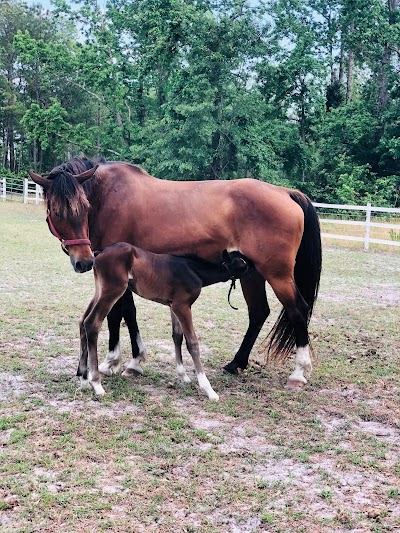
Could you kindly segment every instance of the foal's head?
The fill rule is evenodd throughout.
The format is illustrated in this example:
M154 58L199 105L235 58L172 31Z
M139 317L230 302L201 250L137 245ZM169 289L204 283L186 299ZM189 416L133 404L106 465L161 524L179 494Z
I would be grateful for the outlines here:
M33 181L43 187L44 193L47 203L47 220L50 230L62 243L63 248L70 257L71 263L75 271L81 273L90 270L93 265L93 254L90 245L88 223L88 217L90 205L82 185L87 180L92 177L98 166L79 174L74 175L67 171L63 165L52 170L47 178L29 171L29 174Z

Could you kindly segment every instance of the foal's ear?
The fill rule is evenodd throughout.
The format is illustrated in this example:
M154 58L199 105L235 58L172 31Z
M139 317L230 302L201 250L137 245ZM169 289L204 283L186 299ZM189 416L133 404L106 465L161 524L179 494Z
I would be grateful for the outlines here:
M44 191L48 189L52 182L46 178L42 176L31 171L28 171L28 174L33 181L39 185L43 187Z
M96 165L96 166L80 174L76 175L74 175L74 178L81 184L93 176L97 169L99 165Z

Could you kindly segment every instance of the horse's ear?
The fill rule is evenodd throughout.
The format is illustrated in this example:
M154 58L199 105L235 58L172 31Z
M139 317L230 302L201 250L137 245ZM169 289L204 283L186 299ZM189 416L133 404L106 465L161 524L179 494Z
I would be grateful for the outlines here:
M43 187L46 191L51 184L51 181L44 177L31 171L28 171L28 174L33 181L39 185Z
M85 182L85 181L93 176L97 169L99 165L96 165L96 166L80 174L76 175L74 175L74 178L81 184Z

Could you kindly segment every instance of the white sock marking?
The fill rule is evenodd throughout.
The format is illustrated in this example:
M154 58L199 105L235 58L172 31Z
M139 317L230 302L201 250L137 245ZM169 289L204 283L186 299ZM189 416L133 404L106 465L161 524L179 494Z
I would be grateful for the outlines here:
M80 380L80 387L82 390L86 390L90 389L90 383L88 379L84 379L81 375Z
M212 388L210 383L208 379L204 373L199 373L197 376L199 385L200 387L205 393L208 397L208 398L216 401L220 400L218 395Z
M122 364L121 356L120 343L118 343L115 348L115 350L111 351L107 354L106 358L103 362L99 367L99 371L103 374L109 376L116 374L120 371Z
M309 350L309 346L307 345L304 347L297 348L296 353L296 366L294 371L289 377L289 381L299 381L305 384L307 381L304 375L304 371L311 371L312 367L310 355Z

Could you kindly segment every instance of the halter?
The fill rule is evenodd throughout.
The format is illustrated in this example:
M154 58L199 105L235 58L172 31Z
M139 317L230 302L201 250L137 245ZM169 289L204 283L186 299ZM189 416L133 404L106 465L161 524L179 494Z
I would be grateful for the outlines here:
M51 211L47 210L47 214L46 221L49 227L50 232L61 242L61 247L65 254L69 255L67 247L75 245L87 245L91 246L91 241L88 239L73 239L67 240L63 239L59 233L56 229L51 219L50 212Z

